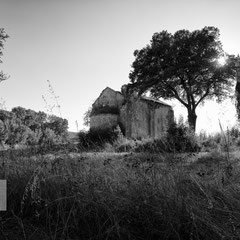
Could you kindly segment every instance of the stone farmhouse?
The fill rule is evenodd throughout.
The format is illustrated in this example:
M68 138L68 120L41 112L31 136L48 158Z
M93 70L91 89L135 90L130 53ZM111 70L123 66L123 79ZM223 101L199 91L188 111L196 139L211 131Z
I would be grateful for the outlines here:
M115 91L108 87L102 91L100 95L92 105L92 110L90 116L90 127L91 129L115 127L115 126L119 125L124 135L129 138L139 139L146 138L150 138L155 139L160 138L164 136L169 126L174 120L174 114L171 106L161 101L158 101L148 97L139 97L135 96L127 97L119 91Z

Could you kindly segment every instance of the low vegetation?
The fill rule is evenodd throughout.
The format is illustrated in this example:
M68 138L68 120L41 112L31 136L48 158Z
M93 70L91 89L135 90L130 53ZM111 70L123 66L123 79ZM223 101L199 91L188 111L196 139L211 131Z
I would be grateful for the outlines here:
M91 150L94 151L106 150L112 149L112 151L121 152L131 151L136 152L164 153L165 152L192 152L199 151L200 147L194 134L183 124L179 124L174 123L170 127L165 137L161 139L151 140L153 139L136 139L134 140L125 138L123 135L120 127L105 129L90 129L88 132L80 131L78 135L79 139L79 149L87 151Z
M48 115L43 112L36 112L30 109L26 109L21 107L15 107L10 111L0 110L0 140L2 149L13 148L23 148L37 146L45 147L46 146L54 146L67 143L68 137L68 124L67 120L53 115Z
M196 159L193 155L173 154L150 154L138 153L134 154L98 153L32 155L27 157L21 156L12 151L7 155L1 157L1 174L8 182L8 211L1 214L1 234L7 239L236 239L240 238L239 225L240 217L239 178L240 174L237 158L232 155L230 165L222 154L212 153L200 155ZM189 159L194 159L193 163Z
M34 148L30 149L10 150L0 152L0 173L2 179L7 179L8 189L8 210L1 214L1 229L0 234L2 239L168 239L240 239L240 233L239 224L240 220L239 153L232 148L226 148L226 139L232 140L231 144L237 143L238 135L235 130L229 131L229 137L223 136L220 141L215 137L202 134L194 139L199 147L209 148L209 152L177 151L177 149L168 152L159 151L159 145L155 142L125 139L116 128L114 138L101 144L100 152L78 150L74 152L68 147L41 153ZM185 150L188 142L183 136L194 137L190 135L185 135L188 131L184 126L174 125L169 133L169 138L174 130L175 138L182 134ZM93 136L88 133L80 133L79 137ZM215 149L213 142L217 142L220 147ZM182 139L175 139L177 143ZM151 145L150 150L145 147Z
M85 151L90 151L88 150L97 151L103 149L106 144L112 144L117 141L120 136L121 132L120 128L118 127L119 128L97 129L91 129L88 131L80 131L78 134L79 139L79 143L78 146L80 150Z

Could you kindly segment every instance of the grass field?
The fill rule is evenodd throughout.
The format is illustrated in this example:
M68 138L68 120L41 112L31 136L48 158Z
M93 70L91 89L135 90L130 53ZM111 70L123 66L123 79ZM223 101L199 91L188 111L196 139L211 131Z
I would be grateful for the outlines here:
M0 239L141 239L240 239L240 180L239 159L240 153L234 151L229 156L222 152L216 152L192 154L158 154L136 153L61 153L27 156L18 152L10 151L1 156L0 165L1 179L7 179L8 195L8 212L1 212L0 223Z

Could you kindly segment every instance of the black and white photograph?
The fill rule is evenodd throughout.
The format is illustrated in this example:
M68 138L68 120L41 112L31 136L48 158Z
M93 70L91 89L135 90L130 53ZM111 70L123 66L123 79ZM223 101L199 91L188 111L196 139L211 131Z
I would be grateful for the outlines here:
M240 30L240 0L0 0L0 240L240 240Z

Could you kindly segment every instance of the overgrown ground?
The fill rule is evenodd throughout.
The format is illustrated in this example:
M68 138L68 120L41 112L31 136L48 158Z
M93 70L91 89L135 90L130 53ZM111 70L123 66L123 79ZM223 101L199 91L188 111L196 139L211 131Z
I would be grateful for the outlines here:
M229 154L215 151L207 153L189 154L110 153L61 153L27 156L20 152L8 151L1 155L0 166L1 179L7 179L8 195L8 212L1 212L0 225L0 239L141 239L240 239L240 174L239 161L240 153L236 151Z

